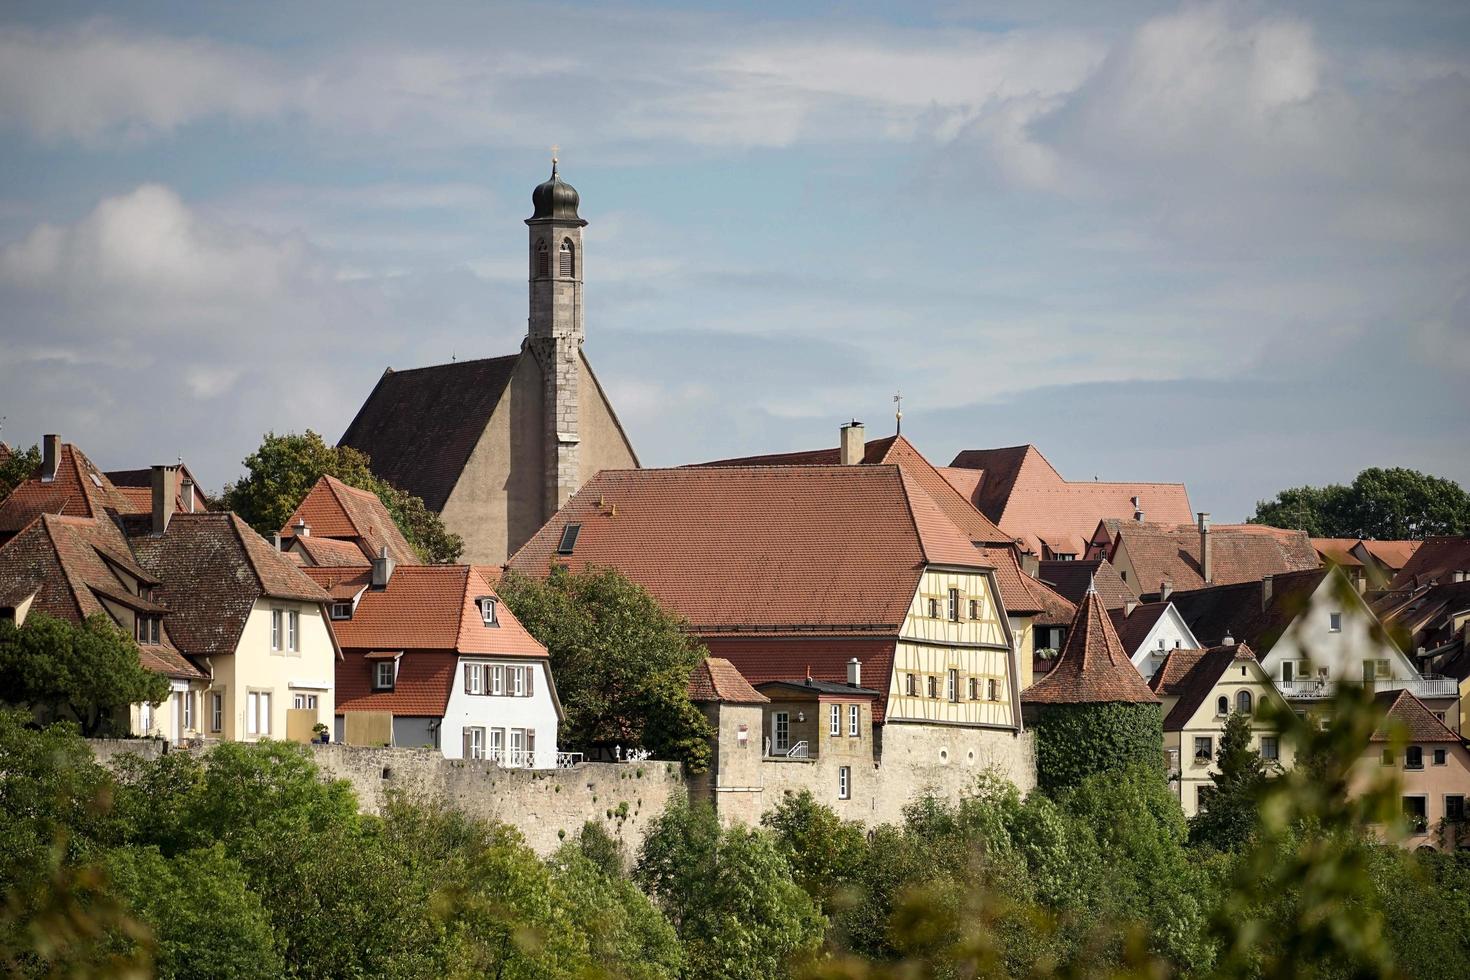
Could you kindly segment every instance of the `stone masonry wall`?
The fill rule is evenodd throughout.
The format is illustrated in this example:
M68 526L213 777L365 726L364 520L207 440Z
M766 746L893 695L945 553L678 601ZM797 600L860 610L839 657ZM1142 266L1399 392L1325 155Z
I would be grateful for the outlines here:
M652 821L662 812L668 800L685 795L681 766L674 763L649 761L640 763L586 763L575 769L538 771L501 768L490 761L446 760L435 751L392 748L369 748L332 744L310 746L324 775L345 780L353 786L363 812L377 813L393 790L444 803L474 816L500 821L520 830L533 850L544 856L555 850L564 835L573 836L588 819L600 822L609 833L623 841L629 858L635 856Z

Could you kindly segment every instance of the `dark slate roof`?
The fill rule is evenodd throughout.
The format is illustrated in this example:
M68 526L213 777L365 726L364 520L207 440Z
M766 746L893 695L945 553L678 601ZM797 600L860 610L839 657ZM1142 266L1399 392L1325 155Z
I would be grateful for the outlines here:
M1427 538L1402 567L1392 582L1392 588L1401 589L1428 584L1432 581L1451 582L1455 571L1470 571L1470 537L1435 536Z
M1131 655L1137 652L1157 622L1166 612L1170 605L1168 601L1135 604L1130 613L1126 607L1108 610L1113 624L1126 651Z
M866 697L877 697L880 692L872 689L857 687L844 683L813 679L809 677L801 680L789 679L766 681L756 686L758 690L763 691L775 688L781 688L821 694Z
M1179 698L1164 720L1164 729L1174 731L1181 730L1210 695L1226 670L1232 666L1243 661L1256 662L1256 657L1246 644L1238 644L1231 646L1218 646L1205 650L1176 650L1169 653L1149 683L1150 688L1156 692Z
M421 498L430 510L441 511L510 381L521 354L465 361L400 371L386 370L339 442L369 455L373 472L400 489Z
M1263 598L1267 580L1240 583L1173 593L1171 600L1200 643L1219 644L1227 634L1240 643L1247 643L1260 654L1266 654L1294 620L1306 609L1312 595L1330 571L1327 567L1313 570L1280 574L1269 577L1271 596L1268 602Z
M1159 699L1143 680L1121 643L1097 593L1089 592L1084 597L1064 645L1051 671L1020 694L1023 703L1037 704L1159 703Z

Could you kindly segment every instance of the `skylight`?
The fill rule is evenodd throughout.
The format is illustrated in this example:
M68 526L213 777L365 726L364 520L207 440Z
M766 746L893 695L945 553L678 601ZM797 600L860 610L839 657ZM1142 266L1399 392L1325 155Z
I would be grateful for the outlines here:
M581 529L581 524L568 524L563 530L557 550L559 554L571 554L575 548Z

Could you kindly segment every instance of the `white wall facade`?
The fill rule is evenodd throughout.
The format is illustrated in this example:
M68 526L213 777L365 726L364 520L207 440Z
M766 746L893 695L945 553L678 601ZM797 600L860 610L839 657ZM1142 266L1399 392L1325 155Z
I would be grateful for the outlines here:
M1324 577L1306 608L1288 628L1261 660L1263 668L1288 696L1293 692L1284 685L1283 663L1290 662L1293 679L1324 677L1332 681L1351 680L1361 683L1364 679L1364 661L1373 661L1380 674L1386 662L1387 677L1397 680L1417 679L1419 673L1408 657L1391 642L1372 635L1377 620L1355 591L1344 591L1339 571ZM1338 625L1334 628L1334 615Z
M483 729L483 758L494 758L496 745L503 747L502 762L508 766L547 769L555 769L559 718L553 697L548 663L542 659L497 658L486 656L460 656L440 733L440 745L443 756L450 759L465 758L465 729ZM518 696L512 693L511 670L521 667L531 672L530 695ZM483 671L481 689L486 693L472 694L466 691L466 665L479 665ZM514 753L516 731L534 733L534 752L527 757L522 741L520 754ZM491 694L493 671L498 667L502 672L504 694Z
M1199 649L1203 646L1171 603L1159 618L1137 649L1128 651L1130 658L1145 679L1151 679L1169 651L1176 649Z
M287 736L287 716L299 695L304 701L315 698L315 721L331 726L335 712L336 651L325 615L319 605L297 601L262 598L255 601L233 655L213 658L213 679L201 712L201 727L205 737L231 741L284 740ZM274 609L283 612L283 630L278 649L273 649L272 622ZM294 645L286 632L286 615L296 611L299 634ZM217 694L221 701L220 728L214 730L211 698ZM253 727L247 717L253 703L257 714ZM267 711L264 698L270 699Z

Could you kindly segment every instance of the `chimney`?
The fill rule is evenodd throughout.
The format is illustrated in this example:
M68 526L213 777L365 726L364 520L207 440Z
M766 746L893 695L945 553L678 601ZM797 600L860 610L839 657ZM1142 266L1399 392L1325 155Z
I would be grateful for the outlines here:
M177 493L178 467L163 465L153 465L151 469L151 490L152 534L161 535L166 531L174 513Z
M296 537L306 537L310 535L310 527L303 517L298 519L297 523L291 527Z
M1264 611L1268 606L1272 597L1274 584L1273 581L1274 576L1269 574L1263 577L1262 582L1262 610Z
M183 512L188 513L195 513L195 486L193 481L187 477L181 479L181 494L183 505Z
M1144 511L1137 509L1134 512L1133 518L1136 523L1144 523L1145 517Z
M273 534L272 539L272 544L275 551L282 551L282 535L278 532Z
M1200 542L1199 557L1201 575L1205 584L1209 585L1213 584L1212 542L1209 537L1210 516L1209 512L1198 512L1198 530Z
M1234 647L1236 642L1231 633L1227 631L1221 645L1225 647Z
M848 661L847 668L847 682L849 686L856 688L861 686L861 662L855 657Z
M385 547L380 548L379 556L372 560L371 585L372 589L383 589L387 587L392 576L396 563Z
M1161 601L1168 601L1173 592L1172 583L1167 579L1162 579L1160 586L1160 597Z
M1132 612L1135 611L1139 604L1138 600L1127 600L1124 605L1125 617L1131 616Z
M865 455L865 439L864 424L854 419L849 423L842 426L840 432L840 464L845 465L856 465L862 463Z
M1039 573L1039 559L1034 553L1028 552L1022 552L1020 556L1020 564L1023 571L1032 578L1038 577Z
M59 434L46 434L43 438L43 454L41 474L41 482L52 482L55 478L59 459L60 439Z

